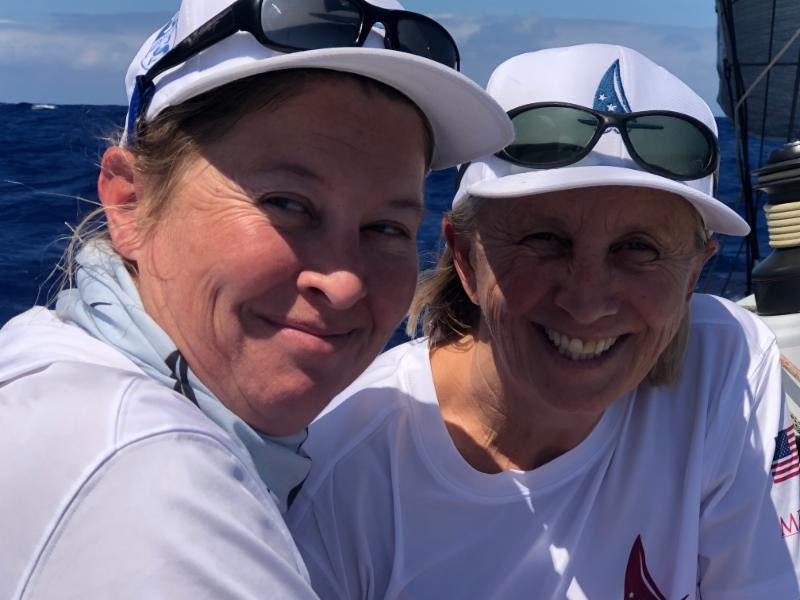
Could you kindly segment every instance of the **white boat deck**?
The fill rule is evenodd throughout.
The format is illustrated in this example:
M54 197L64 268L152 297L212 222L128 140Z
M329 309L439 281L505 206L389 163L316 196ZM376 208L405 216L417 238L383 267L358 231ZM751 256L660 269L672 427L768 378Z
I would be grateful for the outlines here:
M800 312L795 314L759 317L769 326L776 335L781 353L781 359L783 367L783 378L784 390L792 415L800 419ZM751 295L739 301L739 305L755 313L756 309L755 297Z

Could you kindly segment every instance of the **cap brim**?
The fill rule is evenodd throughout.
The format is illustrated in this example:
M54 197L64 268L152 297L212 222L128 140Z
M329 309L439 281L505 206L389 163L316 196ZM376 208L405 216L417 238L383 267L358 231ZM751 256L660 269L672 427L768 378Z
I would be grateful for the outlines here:
M574 189L605 186L624 186L650 188L673 193L684 198L692 204L701 215L706 225L710 230L723 234L741 236L747 235L750 231L750 227L745 220L734 211L715 198L680 182L642 171L614 166L584 166L532 171L510 175L473 184L464 190L467 195L485 198L511 198Z
M232 59L218 63L206 71L198 71L187 77L192 61L158 79L158 90L148 111L148 119L167 106L173 106L201 93L240 79L257 74L297 68L326 69L351 73L374 79L398 90L416 104L427 117L433 129L435 147L431 165L432 170L446 168L495 152L513 140L513 128L503 109L478 85L453 69L427 59L403 52L385 49L356 47L320 49L254 58L252 53L233 55ZM182 83L171 93L170 81L179 78ZM254 41L260 48L261 56L269 52Z

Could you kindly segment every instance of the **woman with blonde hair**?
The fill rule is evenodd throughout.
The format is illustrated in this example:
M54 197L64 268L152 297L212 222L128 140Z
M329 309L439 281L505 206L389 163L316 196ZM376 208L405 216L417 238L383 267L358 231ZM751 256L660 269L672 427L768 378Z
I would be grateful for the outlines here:
M452 210L442 224L447 248L435 270L423 279L412 308L411 327L421 320L425 336L382 355L312 427L307 448L314 461L311 475L290 512L288 520L321 598L598 599L759 598L798 597L799 539L780 524L794 520L800 496L800 472L792 418L784 405L775 337L757 318L724 299L693 293L703 265L716 248L709 231L745 236L748 224L712 195L719 154L714 117L704 102L677 78L632 49L599 44L544 50L515 57L496 68L487 89L507 111L515 127L516 140L500 152L464 166Z

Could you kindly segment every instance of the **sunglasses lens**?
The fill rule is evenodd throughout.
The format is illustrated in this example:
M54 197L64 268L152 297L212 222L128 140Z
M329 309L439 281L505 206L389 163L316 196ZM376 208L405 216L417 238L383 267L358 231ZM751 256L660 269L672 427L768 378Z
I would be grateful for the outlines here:
M305 50L333 47L351 46L357 40L363 15L356 5L346 0L273 0L263 2L261 10L261 23L264 34L273 43L294 49Z
M688 179L696 178L708 169L713 155L713 144L693 122L669 115L644 115L629 119L626 124L626 130L631 143L639 158L650 166L666 172L679 178Z
M526 165L543 168L560 163L573 160L584 151L596 133L599 123L598 118L588 112L576 108L560 106L541 106L522 111L511 119L515 130L515 141L504 150L511 158Z
M397 25L398 50L410 53L433 60L452 68L458 68L458 56L455 43L447 32L438 24L423 18L416 18L412 16L398 18Z

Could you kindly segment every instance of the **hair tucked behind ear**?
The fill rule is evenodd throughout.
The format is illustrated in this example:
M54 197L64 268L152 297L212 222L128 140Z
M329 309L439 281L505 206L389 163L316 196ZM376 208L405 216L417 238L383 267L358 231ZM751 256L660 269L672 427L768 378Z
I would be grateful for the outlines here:
M421 323L423 335L428 337L430 347L434 348L469 334L478 323L480 316L480 308L474 304L464 290L455 266L453 252L449 246L445 246L442 255L434 268L422 274L410 308L406 331L409 336L414 337ZM457 208L443 217L452 225L455 236L472 236L477 226L477 216L483 203L479 198L466 198Z

